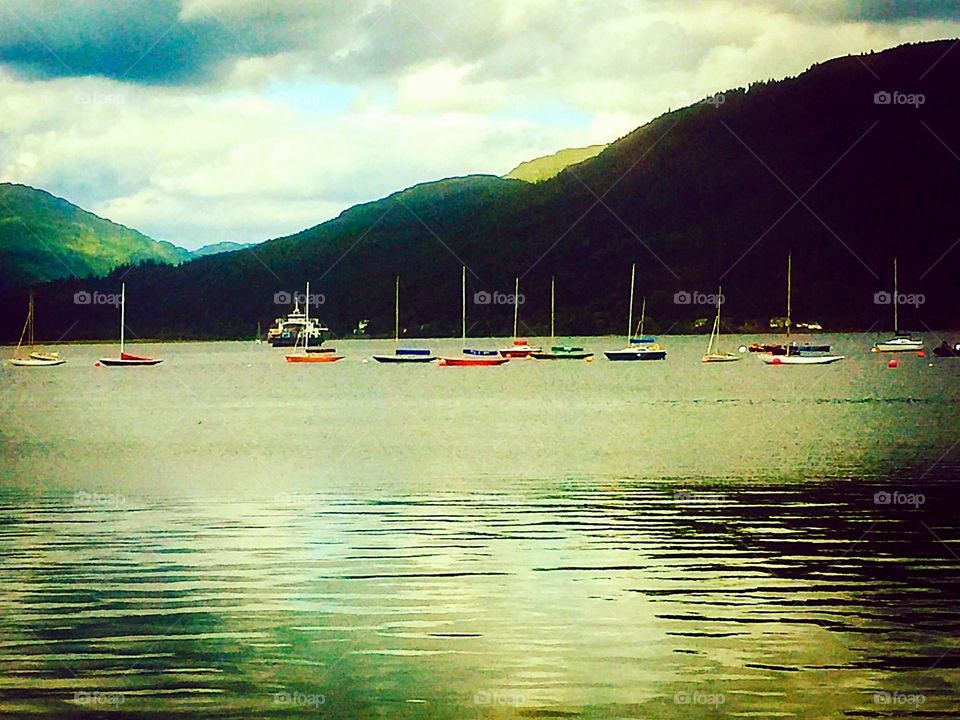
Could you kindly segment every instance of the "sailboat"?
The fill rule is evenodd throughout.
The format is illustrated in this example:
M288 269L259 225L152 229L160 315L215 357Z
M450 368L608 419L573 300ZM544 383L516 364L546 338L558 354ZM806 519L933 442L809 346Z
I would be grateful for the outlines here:
M381 363L429 363L437 358L431 354L430 349L410 348L406 348L396 347L394 355L373 355L374 360ZM399 346L399 276L396 277L395 300L395 343Z
M118 357L100 358L97 365L109 367L119 367L152 366L160 364L163 360L130 354L124 351L125 345L125 283L122 283L121 296L120 342L120 352Z
M499 357L497 350L483 350L464 347L462 357L440 357L438 364L442 366L495 366L504 364L508 362L509 358ZM462 266L462 344L466 346L466 267Z
M886 340L875 342L871 352L894 352L917 351L923 350L924 341L920 338L915 338L908 333L900 333L898 325L898 284L897 259L894 257L894 290L892 298L892 302L894 313L894 337Z
M666 351L661 349L655 338L642 335L643 324L645 316L645 297L643 301L638 337L634 337L632 322L634 302L635 278L635 264L632 264L629 298L628 321L628 346L619 350L607 351L603 352L609 361L618 361L661 360L666 358Z
M50 353L34 351L35 336L34 329L34 297L31 289L29 296L27 317L13 358L9 360L11 365L22 367L40 367L62 365L67 361L59 357L59 353L54 352ZM23 344L25 338L29 352L25 358L20 353Z
M549 352L539 351L531 353L532 357L542 360L574 359L577 360L592 359L594 354L586 351L581 347L576 347L552 345ZM555 343L555 278L551 277L551 343Z
M514 306L513 341L512 347L503 349L499 351L502 356L509 359L520 358L526 358L536 352L540 352L541 348L531 346L527 340L518 338L517 334L518 328L519 287L519 278L515 278Z
M722 287L718 287L717 310L706 354L702 357L702 362L706 363L719 362L730 362L739 360L740 356L729 352L725 353L720 351L719 346L719 339L721 331L721 316L722 292Z
M309 345L310 327L309 309L310 303L310 285L308 280L306 284L305 323L294 344L293 352L285 356L286 361L290 363L329 363L344 359L342 355L337 355L332 348L322 348L321 352L313 353ZM302 344L301 352L296 351L302 338Z

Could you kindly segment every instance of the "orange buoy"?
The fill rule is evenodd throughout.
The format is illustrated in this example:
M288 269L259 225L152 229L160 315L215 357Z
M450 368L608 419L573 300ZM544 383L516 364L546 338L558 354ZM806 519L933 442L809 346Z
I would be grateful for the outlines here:
M890 360L888 364L888 368L897 368L899 364L897 360L893 359L891 360Z
M920 358L924 358L925 356L925 352L922 350L921 350L917 352L917 357Z

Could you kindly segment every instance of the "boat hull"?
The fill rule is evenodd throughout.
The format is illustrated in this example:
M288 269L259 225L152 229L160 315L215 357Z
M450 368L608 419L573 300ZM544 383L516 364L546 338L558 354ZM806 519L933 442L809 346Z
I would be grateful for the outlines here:
M585 351L581 352L572 351L570 352L539 352L531 353L531 356L539 360L585 360L593 357L594 353Z
M960 348L956 347L948 347L938 346L933 349L934 355L938 357L960 357Z
M331 363L341 360L344 356L331 353L323 353L321 354L293 354L285 356L286 362L291 363Z
M764 364L771 365L815 365L830 364L844 359L844 356L825 355L817 356L789 355L761 355L760 359Z
M729 353L711 353L703 356L702 361L704 363L716 363L731 362L741 360L740 356Z
M651 350L625 349L624 350L606 351L604 353L608 360L613 361L636 361L663 360L666 356L666 350Z
M441 366L468 367L499 366L508 362L510 358L477 356L475 357L470 357L452 358L440 357L437 363Z
M154 366L163 362L162 359L140 358L124 358L99 358L99 364L108 367L126 367L149 366Z
M908 341L904 340L899 341L895 340L881 342L875 343L874 348L875 352L914 352L922 350L924 345L922 340L912 340Z
M374 355L373 359L379 363L394 364L421 364L430 363L438 359L434 356L406 355Z
M14 366L21 367L44 367L61 365L65 363L66 359L46 359L34 358L14 358L9 360L9 363Z

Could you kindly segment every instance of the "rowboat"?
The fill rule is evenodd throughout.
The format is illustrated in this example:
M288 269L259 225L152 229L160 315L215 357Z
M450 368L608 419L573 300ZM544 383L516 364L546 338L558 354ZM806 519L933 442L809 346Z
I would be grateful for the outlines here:
M108 357L100 358L97 364L100 366L111 367L125 367L154 366L160 364L163 360L131 354L124 351L125 339L125 283L122 283L121 296L120 343L120 352L118 357Z
M373 355L373 359L380 363L403 364L422 364L429 363L437 358L431 354L430 349L410 348L403 348L397 347L393 355ZM395 343L399 345L399 274L396 278L395 289Z
M309 315L310 285L308 280L306 287L305 319L303 328L295 341L293 353L285 355L286 363L330 363L342 360L343 356L335 353L332 348L325 348L318 352L311 352L309 344L311 334L308 330L311 328ZM301 351L296 352L301 338L303 343Z
M508 362L509 358L499 356L497 350L487 350L463 347L462 356L458 357L443 356L438 359L438 365L448 367L478 367L503 365ZM466 267L462 266L461 294L462 298L462 344L466 345Z

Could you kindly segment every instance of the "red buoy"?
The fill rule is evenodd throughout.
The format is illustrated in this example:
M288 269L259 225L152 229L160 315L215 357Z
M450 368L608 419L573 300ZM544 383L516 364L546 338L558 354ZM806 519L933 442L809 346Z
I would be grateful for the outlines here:
M93 367L101 367L101 364L98 360Z
M773 366L774 365L781 365L782 363L779 357L774 357L772 361Z
M891 360L890 360L888 364L888 368L897 368L899 364L897 360L893 359Z
M921 350L917 352L917 357L920 358L924 358L925 356L925 352L922 350Z

